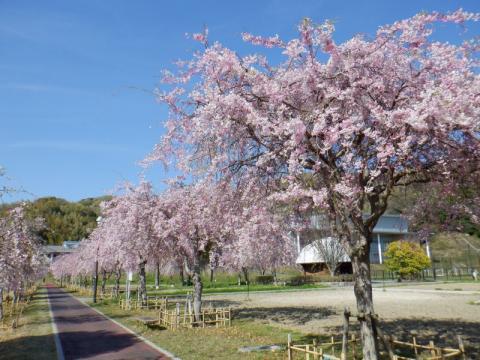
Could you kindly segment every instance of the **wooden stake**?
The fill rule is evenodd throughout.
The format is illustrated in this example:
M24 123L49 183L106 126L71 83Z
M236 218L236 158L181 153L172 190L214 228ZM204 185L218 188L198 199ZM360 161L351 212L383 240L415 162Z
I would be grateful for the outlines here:
M348 347L348 339L349 325L350 309L346 306L344 310L343 327L342 348L341 356L341 360L345 360L347 359Z
M352 334L352 342L353 346L352 347L352 351L353 359L355 360L356 358L356 339L355 334Z
M463 341L460 335L457 336L457 337L459 345L459 350L461 351L462 355L462 359L465 360L466 360L466 355Z
M429 344L431 350L430 351L430 352L432 356L433 357L437 356L436 355L434 343L433 341L430 341Z
M291 334L288 334L287 339L287 346L288 360L292 360L293 359L291 346L292 346Z
M418 357L418 353L417 346L416 338L417 337L413 336L413 341L414 351L416 358Z

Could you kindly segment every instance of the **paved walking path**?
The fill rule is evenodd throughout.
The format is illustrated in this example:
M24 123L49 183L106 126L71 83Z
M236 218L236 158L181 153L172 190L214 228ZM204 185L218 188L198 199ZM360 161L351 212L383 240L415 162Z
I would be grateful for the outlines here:
M168 359L167 356L124 329L66 292L52 285L47 285L48 294L54 321L56 325L63 354L59 354L59 359L137 359L141 360L152 359Z

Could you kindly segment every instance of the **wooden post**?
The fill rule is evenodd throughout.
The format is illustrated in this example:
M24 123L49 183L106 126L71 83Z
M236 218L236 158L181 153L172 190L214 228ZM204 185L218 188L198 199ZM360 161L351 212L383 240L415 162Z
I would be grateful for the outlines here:
M442 348L438 348L438 354L442 360L446 359L445 358L445 355L443 350Z
M180 319L180 304L178 303L176 303L176 311L175 316L176 314L175 327L177 328L179 327Z
M356 359L356 339L355 334L352 334L352 355L354 360Z
M309 354L310 349L310 345L307 344L306 347L306 360L310 360L310 352Z
M463 341L460 335L457 336L457 337L459 345L459 350L461 351L462 355L462 360L466 360L466 355Z
M412 341L414 349L415 357L418 358L418 354L417 345L416 338L417 337L413 336L413 340Z
M348 307L345 307L344 311L343 326L342 348L341 356L341 360L345 360L347 359L348 347L348 341L349 323L350 311Z
M292 345L291 334L288 334L287 339L287 348L288 360L292 360L293 358L292 350L291 347Z
M318 360L318 356L317 354L318 350L317 345L317 341L315 338L313 341L313 350L314 354L313 358L314 360Z
M433 341L430 341L429 344L431 350L430 351L430 352L432 356L433 357L437 356L436 355L434 343Z
M378 325L378 321L376 316L372 316L372 320L375 324L374 325L377 331L377 333L389 355L389 360L394 360L395 356L393 351L390 337L387 338L383 333L381 329Z
M334 341L334 336L332 336L331 339L332 347L331 345L332 355L335 356L335 352L334 345L335 344Z

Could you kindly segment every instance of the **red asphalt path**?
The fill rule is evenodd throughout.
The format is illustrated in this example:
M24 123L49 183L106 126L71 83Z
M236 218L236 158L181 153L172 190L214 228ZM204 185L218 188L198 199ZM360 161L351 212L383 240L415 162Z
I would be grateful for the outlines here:
M56 325L64 359L68 360L75 359L137 359L141 360L160 359L169 359L167 356L124 329L66 292L52 285L47 285L47 290L54 321ZM60 354L59 359L63 359Z

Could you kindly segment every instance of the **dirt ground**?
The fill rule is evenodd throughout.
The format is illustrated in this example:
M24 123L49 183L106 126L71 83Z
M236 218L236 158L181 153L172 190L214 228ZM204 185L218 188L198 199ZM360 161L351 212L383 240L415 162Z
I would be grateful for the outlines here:
M472 359L480 359L480 306L472 303L480 299L480 284L468 283L445 284L437 283L425 285L404 285L396 287L378 288L374 289L374 302L376 311L382 320L382 327L386 333L405 339L410 338L412 330L418 334L418 338L426 341L433 340L440 345L449 346L457 346L456 336L460 334L465 341ZM356 306L352 287L343 287L299 292L251 293L248 300L246 294L235 294L208 296L205 299L219 305L229 305L236 309L235 314L237 318L253 319L253 320L299 330L303 332L317 334L333 333L340 334L343 310L346 305L355 313Z

